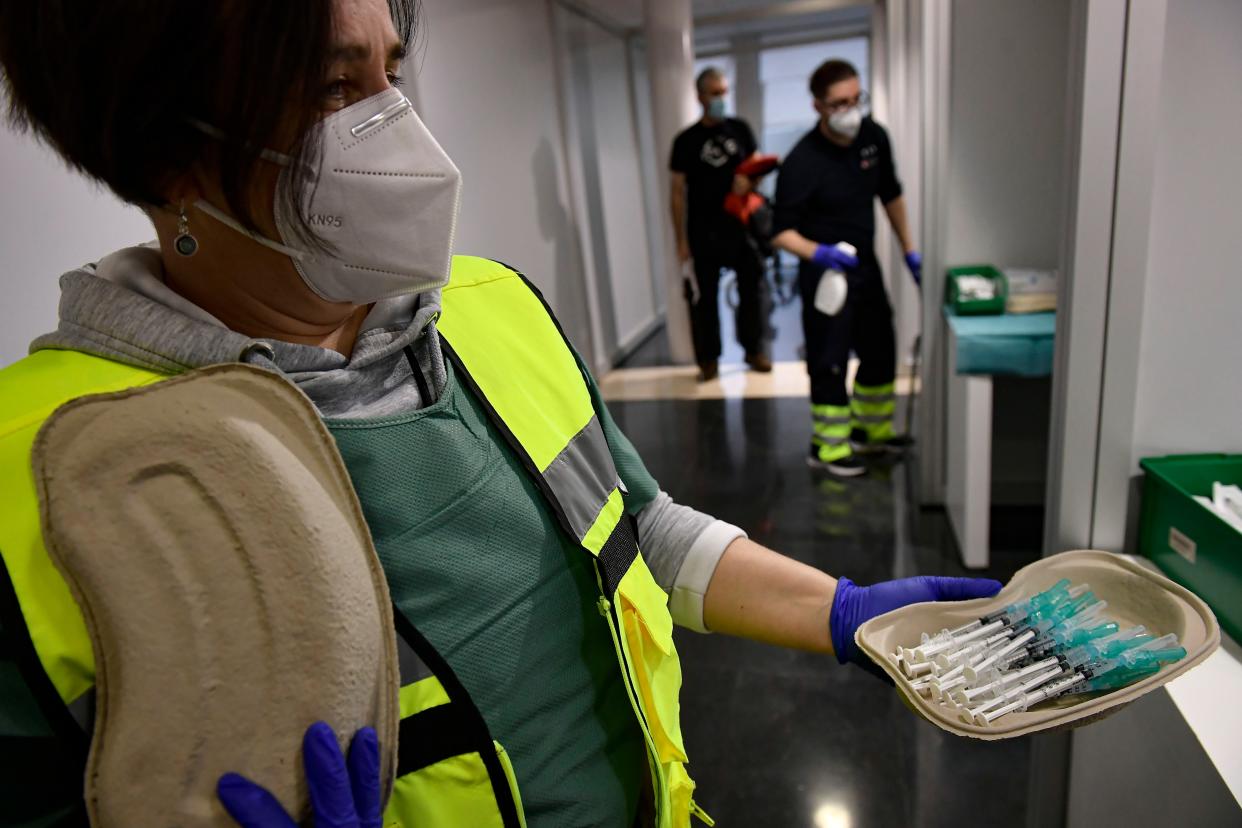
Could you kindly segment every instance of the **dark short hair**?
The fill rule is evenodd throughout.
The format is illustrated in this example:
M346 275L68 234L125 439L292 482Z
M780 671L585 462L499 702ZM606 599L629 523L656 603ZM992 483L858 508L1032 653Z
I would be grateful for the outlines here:
M724 78L724 73L718 68L714 66L708 66L700 72L696 78L695 83L697 93L701 95L705 92L706 85L712 78Z
M324 79L330 61L334 0L131 0L103 3L94 0L0 0L0 57L11 125L30 131L57 151L71 166L104 183L124 201L148 207L164 206L166 191L197 164L207 162L218 176L229 209L246 227L255 228L251 196L262 148L274 146L295 157L294 167L276 197L299 218L307 238L314 238L303 216L301 193L313 184L311 171L319 153L315 125L321 114ZM388 0L398 34L408 46L417 14L417 0ZM192 124L197 119L229 137L223 141L210 138Z
M817 99L822 99L833 84L852 78L858 77L858 72L854 66L847 61L836 59L830 59L819 66L810 77L809 88L812 95Z

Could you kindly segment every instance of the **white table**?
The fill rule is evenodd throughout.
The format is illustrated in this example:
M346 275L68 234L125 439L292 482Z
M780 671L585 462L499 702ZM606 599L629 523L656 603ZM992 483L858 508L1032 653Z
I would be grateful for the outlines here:
M946 315L946 336L948 348L946 475L945 504L950 523L957 539L964 566L983 569L989 565L989 534L992 491L993 413L993 375L1007 375L1029 377L1048 376L1051 372L1055 318L1053 314L1007 315L969 318ZM959 328L968 333L971 342L966 365L960 363L964 351L959 340Z
M947 450L946 511L957 539L964 566L971 568L985 568L989 562L989 539L991 491L992 433L992 377L985 375L963 375L958 373L957 337L950 325L948 329Z

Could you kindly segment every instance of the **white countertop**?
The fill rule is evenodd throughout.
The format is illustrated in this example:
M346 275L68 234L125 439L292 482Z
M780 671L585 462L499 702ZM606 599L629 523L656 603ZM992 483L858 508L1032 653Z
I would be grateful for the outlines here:
M1239 805L1242 806L1242 687L1242 648L1222 630L1220 647L1202 663L1164 686L1179 711ZM1140 556L1126 556L1156 572L1160 571L1150 559Z
M1222 646L1201 664L1165 685L1169 695L1238 803L1242 807L1242 648L1222 631Z

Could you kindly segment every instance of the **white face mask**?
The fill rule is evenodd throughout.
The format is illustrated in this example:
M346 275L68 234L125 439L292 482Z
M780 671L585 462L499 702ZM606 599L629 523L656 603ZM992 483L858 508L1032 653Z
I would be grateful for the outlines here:
M311 228L332 247L330 253L298 250L254 233L211 204L201 200L194 205L207 214L264 245L289 256L308 287L327 301L364 304L441 287L448 282L461 190L461 174L418 117L409 101L398 89L391 88L328 116L316 127L324 131L319 169L307 191L302 209ZM277 202L275 223L282 239L296 238L296 225ZM290 158L266 150L263 156L284 164L280 185L291 172ZM204 124L198 128L217 134Z
M831 130L850 139L856 137L860 129L863 117L862 107L856 106L848 109L830 114L828 120L828 125Z

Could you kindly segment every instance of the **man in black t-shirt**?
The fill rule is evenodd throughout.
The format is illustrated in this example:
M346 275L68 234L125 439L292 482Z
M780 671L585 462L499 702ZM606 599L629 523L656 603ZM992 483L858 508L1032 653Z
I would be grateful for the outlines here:
M698 76L696 84L703 111L702 119L679 134L673 143L670 164L672 186L671 205L679 259L686 273L686 295L701 382L715 378L721 349L718 307L718 285L722 267L735 271L740 294L736 317L737 336L751 368L764 372L772 370L767 352L768 324L767 298L763 282L763 262L748 240L742 223L723 209L726 196L732 191L743 195L752 187L748 179L734 174L739 163L754 154L757 147L751 128L742 120L726 116L727 81L720 71L709 67Z
M856 452L901 449L907 440L894 434L896 348L892 312L874 247L874 199L878 197L899 240L916 284L921 281L921 261L908 231L905 207L886 131L863 113L867 102L855 68L845 61L829 60L811 76L810 89L821 121L799 141L782 165L776 188L773 244L800 257L799 279L808 371L811 379L812 437L809 464L841 477L857 476L867 471ZM844 306L833 316L819 311L813 302L821 279L827 269L845 272L849 288ZM851 398L846 389L846 371L851 350L860 360ZM856 257L835 247L842 241L856 248Z

